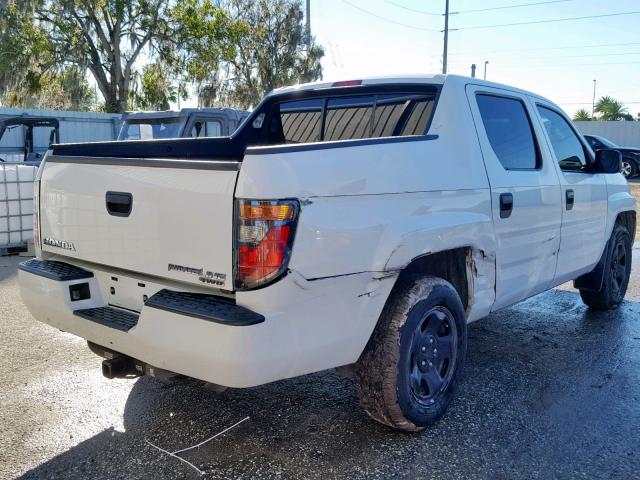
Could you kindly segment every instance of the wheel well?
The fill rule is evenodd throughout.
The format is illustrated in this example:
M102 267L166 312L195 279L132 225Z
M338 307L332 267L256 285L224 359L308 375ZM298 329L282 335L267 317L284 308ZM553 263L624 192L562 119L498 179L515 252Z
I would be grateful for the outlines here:
M624 226L632 237L632 242L635 237L636 227L636 211L626 211L618 214L616 220L616 224L619 225Z
M471 291L467 272L471 253L471 247L463 247L429 254L414 258L402 271L399 276L397 284L403 284L402 280L411 276L433 276L442 278L451 283L458 293L461 299L465 311L468 309Z

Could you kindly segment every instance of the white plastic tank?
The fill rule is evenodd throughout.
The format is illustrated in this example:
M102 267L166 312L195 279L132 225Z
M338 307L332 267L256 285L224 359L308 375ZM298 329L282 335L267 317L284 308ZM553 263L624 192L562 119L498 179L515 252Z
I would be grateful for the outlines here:
M34 182L37 166L20 163L8 163L0 162L0 249L22 246L33 239L33 215L34 209L33 194Z

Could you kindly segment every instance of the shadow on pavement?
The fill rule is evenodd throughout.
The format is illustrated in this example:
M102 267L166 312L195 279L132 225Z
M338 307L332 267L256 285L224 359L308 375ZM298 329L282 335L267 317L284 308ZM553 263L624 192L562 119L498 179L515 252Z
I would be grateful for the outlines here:
M28 259L27 258L16 256L18 255L12 255L10 256L0 256L0 282L10 279L17 275L17 265L23 261Z
M145 438L166 450L175 450L196 444L249 415L251 420L195 451L184 453L184 457L206 471L209 478L409 478L424 477L451 478L632 478L640 467L638 458L640 414L637 401L640 397L640 303L625 302L617 311L601 313L588 311L574 292L554 290L493 315L470 326L470 350L457 397L444 419L421 434L401 434L372 422L359 407L352 383L329 371L246 390L229 390L219 395L201 387L193 380L164 385L147 378L137 380L124 410L124 433L108 429L26 473L22 478L128 478L201 478L194 470L146 445Z

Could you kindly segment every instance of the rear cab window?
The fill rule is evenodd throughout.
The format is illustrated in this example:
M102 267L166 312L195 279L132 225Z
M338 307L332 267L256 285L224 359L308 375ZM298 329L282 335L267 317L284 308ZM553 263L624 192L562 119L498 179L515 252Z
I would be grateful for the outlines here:
M288 144L299 144L321 142L370 139L392 137L420 136L426 134L433 115L438 90L433 86L426 85L421 89L409 89L403 92L400 86L396 92L370 92L359 94L340 94L309 92L314 98L301 99L276 101L271 108L270 119L267 119L267 137L265 143L269 145Z

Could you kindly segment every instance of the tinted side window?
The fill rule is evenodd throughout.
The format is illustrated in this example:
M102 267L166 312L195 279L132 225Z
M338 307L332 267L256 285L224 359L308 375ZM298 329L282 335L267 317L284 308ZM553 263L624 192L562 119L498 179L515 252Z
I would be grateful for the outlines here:
M322 115L324 104L324 99L312 99L307 100L283 103L280 106L280 120L284 137L285 143L303 143L316 142L320 140L320 135Z
M366 96L362 97L350 97L332 98L327 101L325 125L323 137L324 141L359 139L367 138L371 137L371 120L373 113L373 106L374 102L372 96Z
M503 167L508 170L527 169L534 169L540 166L538 151L527 112L524 105L520 100L492 95L478 94L476 98L485 130L492 148Z
M392 94L378 94L347 96L331 96L277 103L267 125L266 142L272 145L287 143L304 143L402 136L424 135L434 112L436 92L431 93L415 93L403 92Z
M428 97L412 95L379 95L376 99L374 122L372 137L379 137L417 135L421 135L425 133L434 105L434 97Z
M557 160L561 168L565 170L579 170L587 163L584 149L582 144L577 136L566 120L558 113L550 109L538 105L538 110L542 119L543 124L546 130Z

